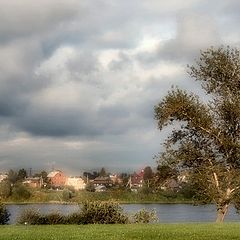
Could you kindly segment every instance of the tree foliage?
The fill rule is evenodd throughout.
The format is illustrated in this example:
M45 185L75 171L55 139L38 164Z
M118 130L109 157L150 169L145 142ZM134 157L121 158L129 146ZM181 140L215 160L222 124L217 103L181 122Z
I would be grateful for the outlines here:
M18 184L14 186L12 191L12 195L14 199L18 200L29 199L31 197L31 193L25 186L21 184Z
M8 178L7 179L11 184L15 184L16 183L18 179L18 175L17 172L13 171L15 170L10 169L8 173Z
M0 183L0 198L4 199L8 198L11 194L11 186L9 182L5 180L1 182Z
M154 174L151 167L149 166L148 166L144 168L144 172L143 177L144 181L147 181L152 179L154 175Z
M0 225L2 225L7 224L10 219L9 216L10 218L10 214L6 208L6 206L2 203L0 203Z
M20 181L23 181L27 176L27 171L23 168L21 169L19 169L18 173L18 177L16 178Z
M99 175L99 176L104 177L108 176L107 175L105 168L103 168L105 167L101 168Z
M240 176L239 172L240 164L240 65L240 53L238 49L233 49L229 47L222 47L218 48L210 48L204 51L201 51L199 59L195 64L189 67L189 75L195 80L201 82L202 88L208 96L209 101L201 101L198 96L177 88L173 88L162 100L159 104L155 106L155 116L160 130L169 125L181 126L173 130L165 142L165 150L160 156L159 165L164 164L179 170L187 169L191 173L191 177L198 187L198 192L207 199L216 203L218 212L217 221L223 221L225 214L230 203L234 201L240 186ZM174 124L178 121L178 125Z

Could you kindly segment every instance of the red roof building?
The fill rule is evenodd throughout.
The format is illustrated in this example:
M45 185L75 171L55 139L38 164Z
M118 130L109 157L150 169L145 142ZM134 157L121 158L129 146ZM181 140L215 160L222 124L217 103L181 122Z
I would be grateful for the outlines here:
M49 181L50 184L55 187L62 187L64 186L66 182L66 178L65 174L61 171L59 170L55 170L57 171L53 171L49 173L47 177L48 177Z

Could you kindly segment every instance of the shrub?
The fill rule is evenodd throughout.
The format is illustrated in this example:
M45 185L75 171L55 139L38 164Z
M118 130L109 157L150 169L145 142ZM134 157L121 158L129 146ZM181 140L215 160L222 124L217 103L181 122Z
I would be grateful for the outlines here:
M7 181L2 181L0 184L0 197L4 199L4 198L8 198L11 194L11 186L9 182Z
M127 223L128 221L128 217L123 213L123 209L120 207L118 203L111 201L102 201L104 202L99 201L95 201L91 202L87 201L88 202L84 202L81 209L83 221L84 224L108 224L123 223Z
M77 213L68 214L70 215L66 216L66 223L69 224L79 224L77 225L81 224L84 224L84 220L83 215L81 212L75 212Z
M24 209L21 213L19 217L18 215L17 223L22 224L27 224L32 225L43 224L44 222L44 220L42 216L41 216L39 211L35 209L29 208L31 209Z
M2 203L0 203L0 225L2 225L7 224L9 220L10 214L6 208L6 206Z
M39 224L107 224L124 223L128 223L128 217L123 213L123 209L120 207L118 203L110 201L100 202L99 200L94 202L85 202L82 204L81 211L71 214L67 216L61 214L57 212L49 213L51 214L42 215L34 209L27 209L22 212L17 222L21 224L28 224L32 225Z
M64 201L67 201L71 199L72 197L72 192L70 190L66 189L64 189L62 193L62 197Z
M66 222L66 216L63 215L58 212L53 212L48 214L44 216L43 216L45 221L44 224L54 225L55 224L65 224Z
M154 223L158 221L158 216L157 218L156 212L155 210L147 211L146 209L142 209L140 210L136 213L133 216L133 223Z
M86 191L91 192L95 192L95 188L93 183L87 183L85 189Z
M46 214L40 214L40 212L38 210L34 209L24 209L18 218L16 223L23 224L36 225L47 224L51 225L56 224L65 224L66 222L66 217L63 215L57 212L53 212L45 215Z
M175 191L171 190L164 190L166 191L162 191L161 194L162 196L170 200L171 199L176 199L177 197L177 193Z
M13 198L18 199L16 200L21 199L29 199L31 196L31 192L24 186L20 184L21 185L17 185L13 188L12 193Z

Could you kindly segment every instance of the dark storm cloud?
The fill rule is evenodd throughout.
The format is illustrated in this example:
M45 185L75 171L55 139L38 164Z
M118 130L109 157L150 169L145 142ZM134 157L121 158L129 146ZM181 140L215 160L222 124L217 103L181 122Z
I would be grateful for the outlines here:
M44 0L36 2L29 0L2 0L0 4L0 139L0 166L27 165L31 161L34 166L42 167L54 161L63 167L67 158L69 162L69 169L76 169L81 158L81 164L88 167L106 164L120 167L131 161L133 167L148 161L152 161L151 156L158 151L159 136L153 119L153 107L166 93L172 84L191 90L198 88L189 79L185 73L185 66L198 56L199 50L213 45L226 44L239 45L240 30L238 26L239 18L239 0L223 1L190 0L180 1L176 0L162 1L151 0L115 1Z
M36 2L29 0L16 1L10 0L1 0L0 17L0 34L1 32L0 42L2 41L6 42L17 37L26 37L28 38L33 35L37 35L41 37L41 34L49 30L53 29L59 24L71 18L78 13L81 5L77 1L73 0L65 1L60 0L58 1L54 0L50 1L44 0Z

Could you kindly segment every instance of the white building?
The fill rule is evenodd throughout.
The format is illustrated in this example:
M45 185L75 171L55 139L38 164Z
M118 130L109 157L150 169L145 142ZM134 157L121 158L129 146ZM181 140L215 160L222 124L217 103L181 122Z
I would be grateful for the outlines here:
M0 182L1 182L7 178L9 176L6 174L0 174Z
M75 190L80 190L85 189L86 184L85 184L83 179L80 177L68 177L66 181L66 185L69 186L73 186Z

